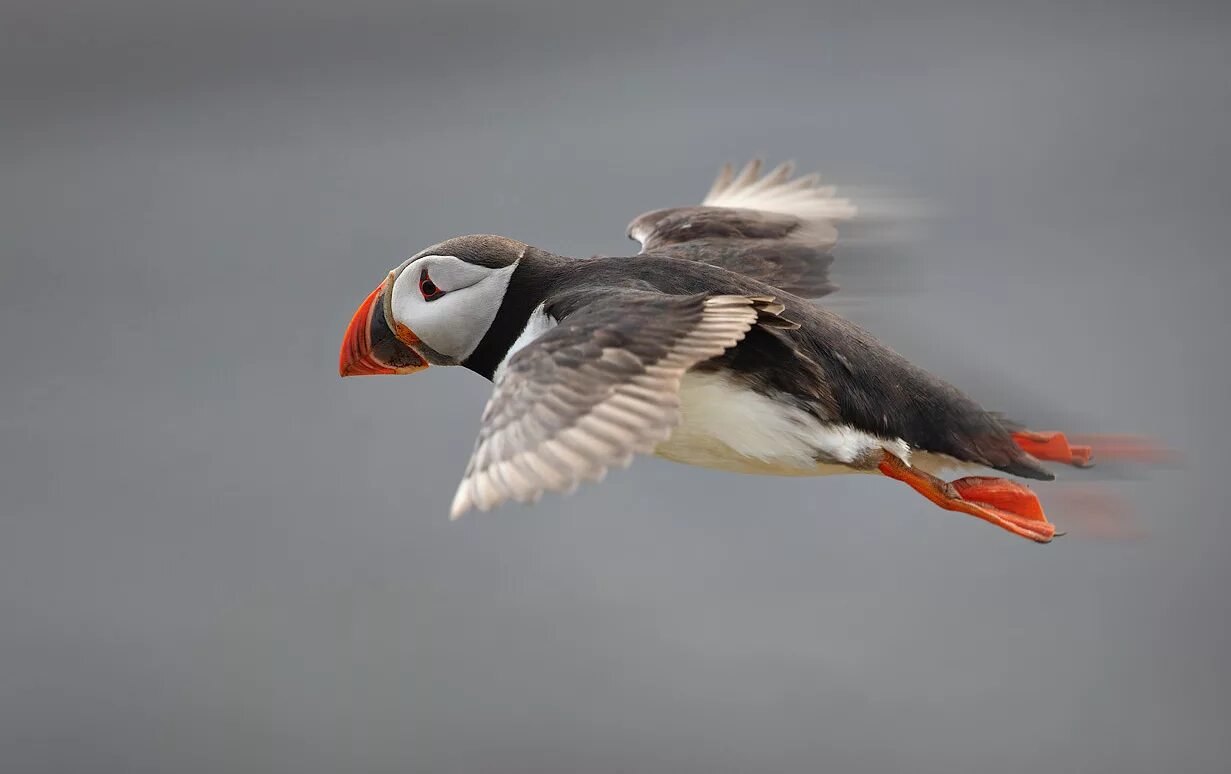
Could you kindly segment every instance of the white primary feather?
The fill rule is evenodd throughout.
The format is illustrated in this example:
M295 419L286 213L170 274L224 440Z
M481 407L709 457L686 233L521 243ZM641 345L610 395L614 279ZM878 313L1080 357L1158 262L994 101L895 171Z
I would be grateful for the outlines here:
M832 228L828 221L850 219L856 215L856 207L847 199L836 197L834 187L818 187L819 175L813 174L792 179L793 165L789 163L781 164L763 177L759 177L762 164L760 160L752 160L736 176L730 164L725 165L702 203L705 206L752 209L794 216L806 221L822 223Z

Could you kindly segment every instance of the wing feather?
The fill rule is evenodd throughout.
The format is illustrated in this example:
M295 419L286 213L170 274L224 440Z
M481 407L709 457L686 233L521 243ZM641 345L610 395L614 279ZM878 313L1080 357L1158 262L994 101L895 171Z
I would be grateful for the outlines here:
M820 187L818 174L794 177L794 164L784 162L762 176L762 161L755 159L736 172L730 163L723 166L700 206L675 207L645 213L630 223L627 234L642 244L642 252L711 264L742 273L799 296L819 297L835 290L827 274L833 259L829 252L837 240L837 223L856 217L856 207L847 199L838 197L833 186Z
M675 296L632 290L617 290L577 310L514 355L499 378L483 418L476 447L450 510L454 519L472 507L485 511L508 500L533 503L544 491L569 492L583 480L599 481L610 467L627 465L636 452L649 452L669 435L679 420L678 386L683 373L699 362L719 355L740 341L773 300L740 296Z

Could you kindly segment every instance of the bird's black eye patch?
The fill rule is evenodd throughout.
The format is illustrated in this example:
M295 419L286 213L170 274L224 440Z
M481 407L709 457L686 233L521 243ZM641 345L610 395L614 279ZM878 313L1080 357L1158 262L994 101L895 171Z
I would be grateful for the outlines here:
M446 293L434 283L425 269L422 273L419 282L419 289L425 301L432 301L442 296Z

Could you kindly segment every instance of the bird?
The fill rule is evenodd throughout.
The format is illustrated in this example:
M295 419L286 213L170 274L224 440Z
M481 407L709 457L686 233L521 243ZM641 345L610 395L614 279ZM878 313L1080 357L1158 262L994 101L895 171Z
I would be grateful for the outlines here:
M856 218L857 207L813 174L796 177L789 162L762 175L763 163L755 159L740 169L725 164L700 205L652 210L633 219L626 234L641 244L636 255L569 258L507 237L485 234L454 237L422 250L392 269L351 315L338 358L341 376L417 373L431 366L462 366L495 383L473 451L449 511L453 519L473 508L486 511L508 501L535 503L545 491L570 493L583 481L600 481L611 467L627 466L637 453L728 472L784 476L864 473L901 481L943 509L970 515L1042 544L1058 535L1032 489L1006 476L1043 481L1055 479L1042 460L1083 467L1092 464L1091 447L1074 444L1061 432L1038 432L984 408L954 386L913 364L858 326L815 302L836 289L829 276L840 223ZM939 475L947 469L970 474L949 482Z

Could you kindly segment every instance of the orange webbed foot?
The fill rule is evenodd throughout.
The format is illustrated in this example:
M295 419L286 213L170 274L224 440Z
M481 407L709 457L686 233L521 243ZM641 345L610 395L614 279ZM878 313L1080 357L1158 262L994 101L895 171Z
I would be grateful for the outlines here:
M1049 542L1056 534L1055 527L1048 522L1038 498L1031 489L1010 480L992 477L966 477L950 483L963 500L990 510L1005 523L993 522L1007 529L1004 523L1013 525L1012 532L1039 542Z
M967 477L950 483L909 465L894 455L886 452L879 466L880 471L887 476L904 482L942 508L975 516L1019 536L1041 543L1050 542L1057 534L1054 525L1048 522L1036 495L1027 488L1010 480L990 477Z
M1077 467L1089 467L1093 465L1093 448L1089 445L1071 444L1066 435L1060 432L1039 432L1026 430L1012 433L1013 441L1023 450L1040 460L1059 462Z

